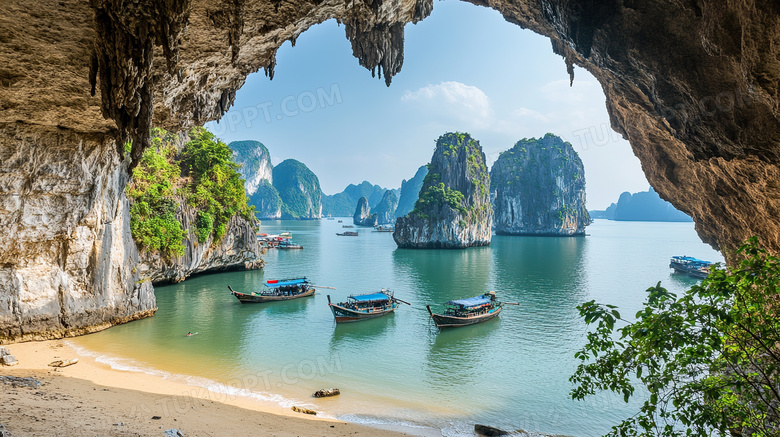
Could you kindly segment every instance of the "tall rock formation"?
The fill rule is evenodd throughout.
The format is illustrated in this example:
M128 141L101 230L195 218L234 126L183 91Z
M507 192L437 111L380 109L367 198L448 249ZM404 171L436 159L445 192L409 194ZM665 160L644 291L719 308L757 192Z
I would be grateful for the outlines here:
M547 235L554 236L583 234L590 220L586 207L584 167L578 155L571 145L555 135L548 133L542 139L531 138L518 141L513 148L501 153L491 170L491 184L494 195L494 226L497 235Z
M490 179L485 162L485 156L478 142L468 134L460 133L448 133L439 137L417 202L413 211L408 216L397 218L393 239L400 248L462 248L489 245L491 240L493 211L490 199Z
M353 224L360 226L376 226L378 223L377 218L377 214L372 214L368 199L364 196L358 200L357 206L353 215Z
M387 190L380 201L373 210L376 215L378 224L391 224L395 222L395 212L398 203L396 194L394 190Z
M273 172L274 185L283 203L282 208L281 219L321 219L322 208L321 199L322 194L318 178L308 167L299 161L292 159L288 159L274 167Z
M261 219L281 219L282 215L282 209L283 203L277 189L266 180L261 181L255 193L249 197L249 203L255 207L257 217Z
M233 152L233 158L235 162L241 166L238 170L245 181L246 195L250 197L255 194L264 179L269 183L273 183L273 177L272 173L273 169L268 149L261 142L252 140L234 141L227 145Z
M408 181L403 179L401 186L397 209L396 208L395 215L397 217L401 217L406 215L413 210L415 204L419 197L420 190L422 187L425 176L428 174L428 169L427 164L419 168L414 176Z

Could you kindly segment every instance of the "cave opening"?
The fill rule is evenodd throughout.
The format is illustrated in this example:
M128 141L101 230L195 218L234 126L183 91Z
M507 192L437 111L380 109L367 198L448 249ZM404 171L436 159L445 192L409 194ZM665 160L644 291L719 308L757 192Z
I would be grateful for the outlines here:
M497 11L465 2L437 2L430 16L418 23L405 25L403 70L393 77L391 86L384 87L383 77L372 77L354 58L342 25L333 20L313 26L296 38L294 45L286 41L277 53L272 81L262 70L248 76L243 87L237 91L235 102L219 122L209 122L205 126L225 141L258 140L269 148L274 166L289 157L305 163L319 178L324 194L336 194L348 186L365 180L391 189L414 175L417 168L429 162L434 140L449 130L467 132L480 141L489 165L520 139L555 134L572 144L585 165L588 209L605 209L625 191L647 191L648 183L628 142L610 128L602 87L588 71L577 67L572 85L563 58L552 52L549 39L506 21Z

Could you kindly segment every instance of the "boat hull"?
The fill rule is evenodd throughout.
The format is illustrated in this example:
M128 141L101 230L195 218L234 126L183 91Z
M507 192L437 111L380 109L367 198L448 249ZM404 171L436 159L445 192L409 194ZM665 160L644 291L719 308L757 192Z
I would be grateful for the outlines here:
M242 304L247 303L264 303L282 301L290 300L312 296L314 295L316 290L312 288L302 293L291 295L282 295L278 296L257 294L247 294L233 291L232 293Z
M330 304L336 323L346 323L359 321L382 317L395 311L397 304L393 303L390 307L384 310L368 312L354 310L335 304Z
M443 328L467 326L484 322L492 319L496 317L500 314L502 307L498 307L490 312L476 316L470 317L457 317L438 314L431 314L435 324L439 328Z

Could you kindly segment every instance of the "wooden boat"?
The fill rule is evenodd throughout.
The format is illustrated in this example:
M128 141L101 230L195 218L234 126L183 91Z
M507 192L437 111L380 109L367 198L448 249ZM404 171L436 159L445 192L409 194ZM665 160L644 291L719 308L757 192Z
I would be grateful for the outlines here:
M311 296L315 294L315 289L305 277L299 278L266 281L267 290L262 291L258 293L253 292L248 294L235 291L228 285L229 291L242 303L262 303L288 300Z
M347 301L339 303L332 303L329 295L327 296L329 304L337 323L351 322L365 320L380 317L394 312L399 303L409 304L409 303L396 298L390 290L383 289L379 292L366 294L348 296Z
M709 275L711 267L713 263L695 258L686 256L672 256L669 267L674 269L675 273L682 273L695 278L705 278Z
M441 314L434 314L429 304L427 308L434 322L438 328L467 326L487 321L498 316L502 309L503 303L496 300L495 293L491 291L485 294L465 299L447 301L445 311Z
M350 231L346 231L342 233L336 233L337 236L357 236L359 235L358 232Z
M384 224L386 225L378 225L374 227L375 231L378 232L394 232L394 226L389 224Z

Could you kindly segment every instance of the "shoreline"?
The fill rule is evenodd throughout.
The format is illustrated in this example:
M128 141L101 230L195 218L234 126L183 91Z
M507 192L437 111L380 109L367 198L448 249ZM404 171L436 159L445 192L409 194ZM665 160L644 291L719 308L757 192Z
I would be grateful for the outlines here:
M207 388L165 378L165 372L158 373L120 370L97 361L97 357L78 352L77 347L60 339L4 345L20 363L12 367L0 367L0 376L31 377L41 382L40 388L18 387L4 383L0 410L1 424L12 436L63 435L162 435L165 429L179 429L185 436L210 435L258 435L298 436L315 435L342 436L352 435L391 436L412 435L397 430L357 424L326 417L306 415L283 408L272 400L262 401L231 393L220 393ZM51 361L78 358L78 364L63 368L47 367Z

